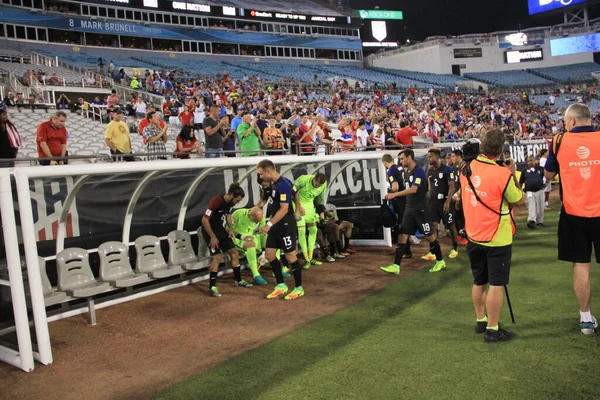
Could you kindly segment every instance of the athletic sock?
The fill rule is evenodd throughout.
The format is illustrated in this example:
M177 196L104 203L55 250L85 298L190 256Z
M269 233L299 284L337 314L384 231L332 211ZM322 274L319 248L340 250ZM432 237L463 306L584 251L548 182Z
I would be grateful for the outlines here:
M343 248L340 240L338 240L337 242L336 240L337 251L334 253L342 252L342 250Z
M308 228L308 247L307 252L310 259L312 260L314 255L315 244L317 239L318 228L315 226L311 226L309 227Z
M280 262L276 257L273 261L269 261L273 272L276 278L277 284L281 284L285 282L284 281L282 274L282 267Z
M349 238L345 238L344 243L343 250L344 252L348 249L350 240Z
M296 261L292 263L292 270L294 277L295 283L295 287L299 287L302 286L302 268L299 261L297 259Z
M478 317L477 322L487 322L488 320L487 315L485 315L484 318L479 319Z
M442 261L443 259L441 248L438 241L436 239L431 245L431 251L436 257L436 261Z
M591 313L591 311L584 312L580 311L580 321L583 322L593 322L593 317Z
M236 282L240 282L241 280L241 268L239 264L238 266L234 267L233 268L234 278Z
M499 327L498 325L497 325L493 327L487 326L487 330L496 331L498 331Z
M405 245L405 253L407 257L412 257L412 253L410 244L409 241L409 239Z
M216 285L216 281L218 273L219 272L214 272L210 271L209 278L209 289Z
M245 250L245 252L247 261L253 277L255 277L259 275L258 268L256 249L255 247L251 247Z
M332 256L337 253L336 249L336 245L334 244L330 244L330 251Z
M308 256L308 248L306 232L306 227L304 226L300 226L302 227L298 227L298 243L306 262L310 261L310 259Z
M398 265L399 267L401 264L401 262L406 250L406 244L404 244L398 243L396 248L394 264Z
M453 249L453 250L457 251L458 244L457 243L453 243L452 247Z

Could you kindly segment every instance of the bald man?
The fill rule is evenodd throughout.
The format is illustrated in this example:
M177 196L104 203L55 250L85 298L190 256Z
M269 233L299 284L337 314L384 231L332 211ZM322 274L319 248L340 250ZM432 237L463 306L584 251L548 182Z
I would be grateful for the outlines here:
M261 208L255 206L251 208L242 208L235 211L232 216L233 222L233 229L235 234L234 243L237 249L245 252L249 267L252 273L255 284L260 285L264 285L268 283L260 274L258 270L257 255L257 249L261 249L261 239L257 232L259 222L263 221L263 212Z
M581 333L592 336L598 327L598 322L591 311L591 293L590 274L592 249L594 249L596 262L600 264L600 192L598 188L600 184L600 133L592 125L592 118L589 108L583 104L573 104L566 111L564 117L566 132L553 138L545 165L545 180L549 182L559 173L560 177L562 208L560 215L558 231L558 260L572 263L575 295L579 304Z

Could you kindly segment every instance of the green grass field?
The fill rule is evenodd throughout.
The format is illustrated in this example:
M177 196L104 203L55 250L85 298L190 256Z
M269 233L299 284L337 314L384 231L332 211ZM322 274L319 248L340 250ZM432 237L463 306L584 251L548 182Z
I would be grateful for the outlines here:
M464 251L457 260L451 260L443 273L433 274L424 271L402 280L390 279L390 285L354 305L323 318L156 395L160 399L500 399L585 399L600 398L600 337L581 335L578 324L578 309L572 289L572 274L569 264L556 261L556 240L557 211L547 211L545 228L530 231L520 222L514 249L511 282L509 289L517 324L511 324L508 308L504 307L501 321L506 328L514 330L517 336L511 343L487 344L474 331L475 318L470 298L471 278L468 260ZM592 274L592 286L599 287L598 274Z

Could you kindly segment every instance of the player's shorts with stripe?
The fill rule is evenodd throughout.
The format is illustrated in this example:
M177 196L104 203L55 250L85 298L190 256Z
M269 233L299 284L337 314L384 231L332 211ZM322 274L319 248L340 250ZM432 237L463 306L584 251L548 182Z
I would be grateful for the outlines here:
M292 214L288 214L280 221L271 227L268 233L266 244L266 248L279 249L286 253L296 251L297 243L297 238L298 232L295 218Z
M433 234L432 224L428 208L418 209L413 209L407 208L404 213L402 220L400 233L409 235L413 235L417 230L421 232L424 236L429 236Z
M595 250L596 263L600 263L600 218L589 218L574 216L567 214L563 208L560 215L558 233L558 260L576 263L591 263L592 248Z
M448 214L444 212L444 207L445 201L436 200L432 200L429 205L429 209L432 221L435 223L439 223L441 220L447 228L455 223L455 212L454 207L450 207Z
M202 227L201 232L206 245L209 249L210 254L214 255L227 252L230 250L235 248L235 244L224 228L220 229L213 229L213 233L214 233L219 243L218 249L211 249L209 245L211 240L207 232Z

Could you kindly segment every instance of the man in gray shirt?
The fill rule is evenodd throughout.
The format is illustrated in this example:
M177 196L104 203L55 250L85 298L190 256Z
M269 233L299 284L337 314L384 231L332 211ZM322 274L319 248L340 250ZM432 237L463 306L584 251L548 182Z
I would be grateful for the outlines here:
M208 116L203 121L203 127L205 135L205 158L217 158L222 156L223 150L223 137L225 136L224 127L228 126L229 120L227 116L225 116L217 123L217 119L220 112L220 107L213 104L210 108Z

